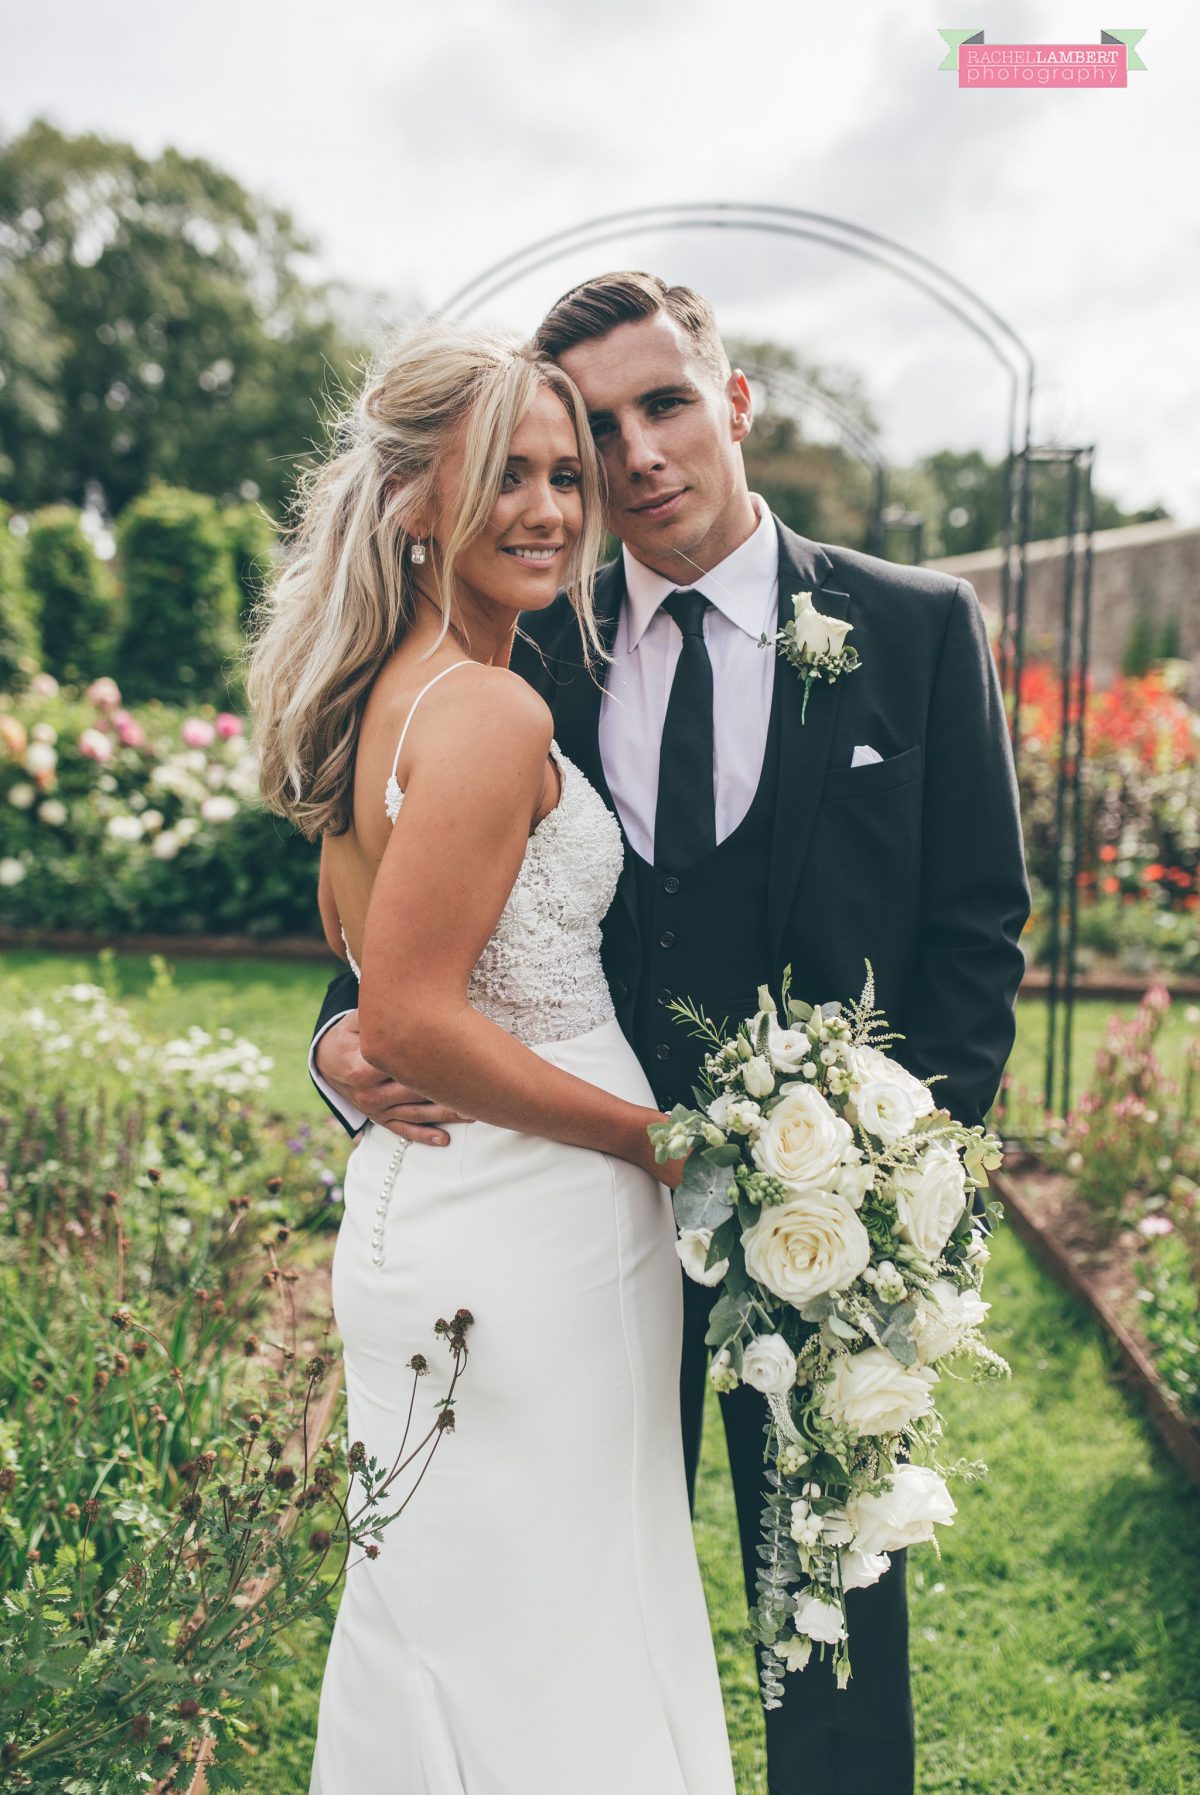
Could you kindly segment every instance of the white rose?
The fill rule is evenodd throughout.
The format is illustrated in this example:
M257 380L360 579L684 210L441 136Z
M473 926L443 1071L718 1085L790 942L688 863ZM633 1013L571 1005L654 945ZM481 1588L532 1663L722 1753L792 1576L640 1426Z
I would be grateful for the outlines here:
M929 1412L933 1405L932 1385L937 1381L937 1374L927 1369L909 1369L901 1365L885 1347L872 1346L858 1353L840 1355L835 1371L823 1390L821 1412L836 1423L847 1425L859 1435L873 1436L896 1433L914 1419Z
M48 799L39 808L38 814L41 821L50 826L60 826L66 822L68 813L65 804L59 799Z
M233 798L223 795L214 795L204 799L199 808L200 817L205 821L212 823L223 823L229 821L237 814L238 804Z
M889 1146L913 1131L917 1115L913 1099L905 1087L889 1080L873 1079L858 1087L853 1096L854 1112L860 1125Z
M742 1076L746 1091L752 1098L761 1098L773 1092L775 1085L775 1077L770 1063L764 1056L756 1055L744 1064Z
M26 876L27 870L24 864L21 860L11 857L0 858L0 887L12 887L23 881Z
M106 832L111 839L127 842L134 842L141 839L143 831L139 817L127 815L117 815L108 820Z
M831 1192L807 1191L783 1205L764 1208L758 1221L742 1235L748 1273L776 1296L798 1307L827 1292L845 1289L859 1277L871 1259L869 1238L855 1211L844 1199Z
M845 1052L846 1061L855 1084L861 1085L880 1080L897 1085L909 1092L917 1116L932 1113L936 1105L932 1091L897 1061L878 1048L867 1045L847 1045Z
M150 808L142 812L141 819L144 832L150 834L162 828L164 821L163 814L156 809Z
M869 1162L844 1164L834 1182L834 1189L857 1210L861 1207L866 1195L873 1185L875 1177L873 1166Z
M846 1638L845 1622L841 1606L811 1595L804 1595L799 1598L794 1616L797 1632L815 1641L834 1645Z
M58 758L54 746L41 740L33 740L24 755L24 765L27 771L36 776L49 774L55 770Z
M182 843L178 833L168 829L157 835L153 843L153 852L155 857L163 861L168 861L176 857L180 850Z
M839 653L852 626L847 622L817 611L813 605L811 592L801 592L794 596L795 631L797 646L813 656Z
M9 792L9 803L19 810L28 810L33 804L37 795L34 786L26 782L20 782L13 785Z
M932 1538L934 1525L952 1525L956 1507L942 1478L926 1467L902 1465L895 1471L888 1487L878 1496L861 1495L848 1503L848 1511L855 1528L855 1548L865 1554L894 1551Z
M916 1164L898 1169L893 1176L892 1186L902 1235L928 1259L935 1259L944 1247L966 1206L965 1171L957 1151L946 1144L934 1143Z
M780 1098L755 1143L752 1156L759 1169L778 1178L797 1191L828 1188L853 1137L850 1125L837 1115L820 1092L808 1086L797 1086Z
M721 1282L729 1268L729 1259L720 1260L710 1268L705 1269L705 1262L712 1238L713 1230L709 1229L683 1229L676 1243L676 1250L685 1271L690 1278L703 1285L711 1287Z
M926 1297L919 1305L914 1330L919 1361L926 1365L953 1351L967 1334L982 1323L990 1307L974 1289L961 1291L947 1279L937 1279L930 1287Z
M773 1025L769 1030L768 1051L771 1059L780 1071L795 1074L809 1057L811 1050L811 1042L806 1030L782 1029Z
M858 1588L868 1587L876 1583L890 1567L891 1559L885 1552L867 1553L857 1547L851 1551L842 1553L840 1561L841 1581L843 1592Z
M784 1394L794 1385L797 1367L795 1357L785 1340L777 1333L757 1337L744 1349L742 1375L744 1382L764 1394Z

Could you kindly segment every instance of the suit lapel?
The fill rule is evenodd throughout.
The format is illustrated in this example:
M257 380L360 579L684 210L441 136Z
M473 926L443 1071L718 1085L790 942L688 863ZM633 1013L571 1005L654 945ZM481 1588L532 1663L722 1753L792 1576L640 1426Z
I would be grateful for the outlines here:
M573 613L568 613L567 628L570 634L558 663L560 671L552 700L556 739L563 752L579 768L620 821L604 772L599 745L599 719L608 665L602 661L591 673L583 664L577 625ZM621 555L598 572L594 590L594 612L601 643L606 653L612 654L620 613L626 594L623 559ZM617 890L619 900L626 904L636 937L640 935L632 851L621 830L625 853Z
M775 674L775 701L779 707L779 777L768 874L768 927L773 967L778 963L783 932L807 854L832 747L833 733L842 682L816 682L811 687L805 720L801 723L804 682L794 668L779 654ZM800 591L811 591L817 610L840 619L853 621L851 596L826 584L835 571L828 555L819 545L795 534L777 521L779 537L779 628L793 615L792 597Z
M575 614L568 612L565 626L568 636L558 661L557 684L551 701L558 744L601 794L610 809L616 809L605 778L600 756L598 730L601 705L608 664L601 661L592 673L584 666ZM612 652L625 586L621 556L598 572L594 592L594 608L598 632L606 654Z

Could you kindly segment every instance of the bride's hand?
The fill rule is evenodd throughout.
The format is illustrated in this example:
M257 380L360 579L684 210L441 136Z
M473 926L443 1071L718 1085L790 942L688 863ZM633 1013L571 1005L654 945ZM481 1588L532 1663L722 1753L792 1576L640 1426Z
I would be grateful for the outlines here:
M679 1188L690 1153L684 1157L658 1162L655 1156L655 1146L645 1132L642 1137L644 1148L644 1157L641 1162L657 1181L672 1190ZM646 1111L646 1127L669 1120L667 1115L659 1111Z

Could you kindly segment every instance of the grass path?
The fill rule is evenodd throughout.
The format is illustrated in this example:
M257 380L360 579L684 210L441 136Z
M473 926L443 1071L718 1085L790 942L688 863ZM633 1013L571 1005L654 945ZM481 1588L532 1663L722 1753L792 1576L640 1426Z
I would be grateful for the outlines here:
M1012 1382L958 1385L947 1394L948 1456L988 1459L990 1478L957 1491L959 1520L943 1534L943 1559L924 1547L909 1555L920 1795L1200 1795L1200 1501L1164 1454L1139 1414L1107 1376L1101 1339L1078 1305L1049 1281L1014 1237L999 1239L986 1293L994 1306L993 1345L1013 1363ZM229 1024L275 1055L279 1107L312 1120L317 1112L303 1070L303 1050L325 979L319 967L180 962L173 992L154 1000L147 1020L166 1030ZM738 1636L743 1614L732 1504L719 1420L710 1413L698 1499L697 1536L719 1656L741 1795L762 1795L766 1788L752 1662ZM306 1786L325 1642L318 1629L294 1639L292 1665L260 1693L247 1743L256 1758L247 1783L254 1795L294 1795ZM26 990L95 975L95 965L44 955L7 955L1 974L18 974ZM1041 1014L1027 1004L1013 1064L1016 1081L1037 1088ZM1083 1005L1077 1016L1076 1064L1083 1075L1110 1006ZM117 960L115 978L136 1011L150 979L145 961ZM1182 1033L1183 1012L1172 1018L1172 1036Z

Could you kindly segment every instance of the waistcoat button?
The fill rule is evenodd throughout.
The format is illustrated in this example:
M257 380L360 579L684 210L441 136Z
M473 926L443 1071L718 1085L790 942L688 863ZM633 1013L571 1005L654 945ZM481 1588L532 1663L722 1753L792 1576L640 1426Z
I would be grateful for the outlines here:
M669 988L664 987L659 990L656 1001L661 1005L665 1007L672 1001L672 994Z
M667 949L671 948L674 944L676 938L672 930L664 930L660 936L659 940L659 944L662 948Z
M660 1060L667 1060L670 1056L670 1047L665 1043L659 1043L656 1048L656 1057Z
M670 875L665 878L663 882L663 890L668 894L672 895L678 892L680 888L680 881L675 875Z

